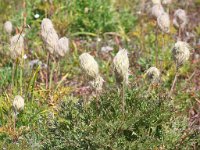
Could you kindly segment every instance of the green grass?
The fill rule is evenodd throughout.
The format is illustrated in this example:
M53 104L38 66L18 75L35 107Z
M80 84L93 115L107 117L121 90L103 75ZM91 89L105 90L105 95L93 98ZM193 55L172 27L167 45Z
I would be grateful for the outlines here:
M0 148L13 149L105 149L138 149L142 150L151 149L186 149L199 149L200 138L197 130L189 128L189 110L194 109L198 112L198 100L200 97L198 93L197 73L193 78L189 79L195 70L198 74L199 63L193 63L193 57L180 70L180 74L172 99L167 96L174 78L175 72L175 66L171 56L171 50L175 42L175 38L177 30L171 25L171 33L164 36L164 40L161 32L158 33L158 44L156 44L155 27L155 23L147 14L139 15L140 1L134 0L87 0L72 0L68 1L56 0L52 4L38 0L32 2L27 0L11 1L0 0L0 33L0 81ZM34 59L38 59L46 64L47 53L40 36L40 23L44 17L48 17L52 20L59 37L66 36L70 38L70 52L65 57L56 59L58 60L55 70L51 70L54 63L50 61L50 68L52 75L52 82L51 89L46 89L45 78L47 70L36 65L32 70L28 67L28 62ZM100 73L106 81L104 85L102 94L100 96L100 109L96 108L95 98L91 93L87 91L88 81L80 68L78 57L84 52L90 52L98 62ZM22 13L26 13L26 23L31 27L25 29L25 42L26 48L25 53L28 57L23 64L17 63L9 57L9 38L3 30L3 23L8 19L12 21L14 27L20 29L24 18ZM125 93L126 106L125 115L122 114L120 106L121 98L119 95L113 71L112 61L117 52L120 47L127 48L129 53L130 69L129 84ZM156 66L156 49L158 49L158 59L160 63L157 67L161 70L161 83L157 86L152 85L144 79L145 70L152 66ZM16 126L16 130L14 133L12 104L14 97L19 94L25 99L25 108L18 116ZM110 46L114 48L113 52L105 53L100 52L102 46ZM169 8L173 10L179 7L183 7L181 3L176 3ZM199 25L192 29L197 35L196 38L199 39ZM198 8L191 5L188 9L188 15ZM90 101L83 107L83 100ZM35 14L39 14L39 18L34 18ZM23 9L23 1L27 3ZM12 35L16 34L14 29ZM198 0L194 1L198 4Z

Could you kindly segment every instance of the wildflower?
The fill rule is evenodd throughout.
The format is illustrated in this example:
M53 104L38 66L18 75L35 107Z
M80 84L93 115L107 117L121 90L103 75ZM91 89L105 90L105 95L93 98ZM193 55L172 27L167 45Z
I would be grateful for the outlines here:
M92 56L88 53L84 53L79 56L80 64L81 68L85 71L87 75L93 79L94 79L98 76L99 72L99 68L97 63L93 57L94 56Z
M12 58L15 59L20 56L21 56L24 50L24 35L17 34L11 38L10 41L10 53Z
M160 73L159 69L158 69L155 67L150 67L146 72L146 77L150 80L151 80L152 83L158 83L160 79Z
M12 25L11 21L6 21L4 24L4 29L10 36L12 32Z
M175 11L174 16L173 23L175 27L179 28L184 29L188 22L188 20L185 10L181 9L179 9Z
M163 12L164 14L164 9L161 4L154 4L152 8L151 9L151 13L153 17L158 18Z
M65 37L64 37L60 39L59 38L57 45L56 50L55 48L56 53L62 57L69 51L69 39Z
M28 58L26 54L23 56L24 61L25 60Z
M41 16L39 14L35 14L34 17L35 18L37 19Z
M103 84L104 82L103 78L99 75L94 79L94 80L90 82L91 87L94 89L96 89L94 90L99 92L102 91Z
M17 116L18 112L22 111L24 108L24 100L20 95L16 95L18 96L15 96L13 103L13 105L14 111Z
M172 55L178 69L180 66L181 66L189 59L190 55L190 47L188 43L180 41L179 40L176 44L175 42L175 45L173 49L172 50Z
M127 53L127 50L125 49L120 49L116 56L114 57L113 62L115 71L116 77L117 82L120 83L125 82L123 83L128 84L128 77L129 73L128 75L129 67L129 61Z
M158 26L159 26L161 30L165 33L169 33L170 29L170 19L168 13L165 13L165 12L161 14L157 19Z
M59 38L54 28L51 20L47 18L45 18L42 20L41 27L41 35L43 40L46 45L47 50L52 54L53 54L56 48Z

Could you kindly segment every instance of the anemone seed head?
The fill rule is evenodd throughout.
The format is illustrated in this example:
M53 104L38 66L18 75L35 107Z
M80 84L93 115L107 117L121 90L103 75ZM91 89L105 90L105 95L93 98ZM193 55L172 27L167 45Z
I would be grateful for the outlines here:
M164 9L161 4L157 4L153 5L153 7L151 9L151 13L153 17L158 18L163 12L164 14Z
M102 91L104 80L99 74L94 80L90 82L90 84L92 88L93 89L100 92L101 91Z
M65 37L62 37L62 38L58 40L57 46L55 50L55 51L58 55L62 57L68 52L69 52L69 39Z
M58 35L55 30L54 28L51 20L47 18L45 18L42 20L41 27L41 36L45 44L48 51L52 54L53 54L57 46L58 41L59 39Z
M124 81L127 85L128 84L129 66L129 61L128 56L127 52L128 53L126 49L120 49L119 51L114 58L113 61L115 71L117 83L118 82L120 83Z
M180 66L181 66L189 59L190 55L190 49L191 49L188 43L181 41L177 41L179 42L176 42L173 49L172 50L172 56L177 66L178 69Z
M84 53L79 56L80 65L84 72L86 72L86 73L90 78L94 79L98 76L99 72L99 68L97 63L93 57L94 56L92 56L88 53Z
M170 31L170 19L169 14L164 12L165 13L163 13L157 18L157 22L160 29L165 33L169 33Z
M12 32L12 22L10 21L6 21L4 24L4 29L10 36Z
M17 59L16 58L21 56L24 50L24 35L22 34L16 34L15 36L11 37L10 42L10 54L13 59Z
M175 27L179 28L180 27L182 29L184 29L188 22L188 18L186 13L185 10L181 9L179 9L175 11L174 16L173 23Z
M146 77L153 83L155 83L159 82L160 78L160 74L161 74L159 70L160 69L158 69L155 67L151 67L147 70L146 71Z
M16 112L18 112L24 109L24 100L20 95L16 95L18 96L15 96L13 103L13 107Z

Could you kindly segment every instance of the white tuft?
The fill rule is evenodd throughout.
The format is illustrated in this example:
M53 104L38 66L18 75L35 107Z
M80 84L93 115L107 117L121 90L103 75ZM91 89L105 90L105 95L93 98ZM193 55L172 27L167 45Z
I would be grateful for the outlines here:
M114 58L113 61L115 71L116 77L117 82L120 83L124 82L124 83L128 84L129 68L129 61L127 51L126 49L120 49L119 51Z
M11 21L6 21L4 24L4 29L10 36L12 32L12 25Z
M46 45L47 50L52 54L53 54L56 48L59 38L54 28L51 20L47 18L45 18L42 20L41 27L41 35L43 40Z
M62 57L68 52L69 52L69 39L65 37L62 37L62 38L58 40L57 46L55 50L55 51L58 55Z
M22 56L22 54L24 50L24 39L23 35L18 34L14 36L10 39L10 54L13 59L17 59L15 58Z
M160 29L165 33L169 33L170 31L170 18L168 14L169 13L164 13L166 12L162 13L157 19L157 22Z
M190 55L190 49L191 49L188 43L180 41L179 40L176 44L175 42L174 48L172 50L172 55L178 69L180 66L181 66L189 59Z
M93 57L94 56L92 56L88 53L84 53L79 56L80 65L84 72L86 72L86 73L90 78L94 79L98 76L99 72L99 68L97 63Z
M24 105L24 100L20 95L16 95L18 96L15 96L13 103L13 107L15 111L15 113L19 113L18 112L23 110L24 108L25 103Z
M160 79L160 73L159 69L158 69L155 67L151 67L146 71L146 75L149 80L153 83L158 83Z
M90 82L90 86L91 86L93 90L94 88L94 90L99 92L102 91L104 81L102 77L99 75L95 78L95 79Z
M182 29L184 29L188 22L188 18L186 13L185 10L181 9L179 9L175 11L174 16L173 23L175 27L179 28L180 27Z
M164 14L164 9L161 4L157 4L153 5L153 7L151 9L151 13L153 17L158 18L163 12Z

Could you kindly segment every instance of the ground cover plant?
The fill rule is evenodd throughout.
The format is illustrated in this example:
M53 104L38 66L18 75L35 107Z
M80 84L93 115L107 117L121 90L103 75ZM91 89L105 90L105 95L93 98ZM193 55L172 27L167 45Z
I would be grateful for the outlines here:
M194 0L65 0L37 0L33 1L25 0L0 0L0 107L0 148L12 150L31 149L73 149L109 149L129 149L138 150L155 149L162 150L175 149L196 150L200 149L200 93L200 82L199 78L200 72L200 0Z

